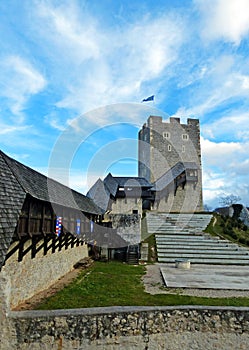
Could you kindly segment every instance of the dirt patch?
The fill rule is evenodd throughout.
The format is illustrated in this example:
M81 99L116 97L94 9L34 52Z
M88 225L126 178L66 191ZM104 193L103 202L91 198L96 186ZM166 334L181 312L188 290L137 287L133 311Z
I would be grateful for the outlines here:
M42 303L42 301L52 296L65 287L70 284L73 280L77 278L78 276L82 271L83 270L88 268L93 264L93 260L89 258L84 258L74 265L74 269L72 270L62 277L47 289L40 292L35 295L31 298L22 303L20 303L17 307L13 308L14 311L29 310L37 309L36 308L37 306Z

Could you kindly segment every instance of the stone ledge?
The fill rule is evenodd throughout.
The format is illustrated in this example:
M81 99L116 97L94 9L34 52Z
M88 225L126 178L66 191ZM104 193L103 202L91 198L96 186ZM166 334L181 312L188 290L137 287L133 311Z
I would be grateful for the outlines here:
M162 312L173 311L183 311L187 310L194 311L192 310L201 311L219 311L244 312L249 313L249 307L217 306L212 306L186 305L181 306L156 306L158 307L150 306L129 306L99 307L91 308L71 309L49 310L38 310L16 311L10 311L8 315L12 318L26 318L39 317L62 316L91 315L100 315L122 313L132 312L137 313L135 312L158 311Z

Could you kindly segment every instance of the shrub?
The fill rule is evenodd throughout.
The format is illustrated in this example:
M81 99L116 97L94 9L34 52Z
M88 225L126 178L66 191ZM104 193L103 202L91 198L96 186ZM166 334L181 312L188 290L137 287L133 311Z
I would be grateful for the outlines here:
M247 242L246 238L242 237L240 237L238 241L242 244L245 244L243 245L247 244Z
M228 235L235 240L239 239L238 238L237 233L232 230L226 230L226 232L227 233L223 232Z

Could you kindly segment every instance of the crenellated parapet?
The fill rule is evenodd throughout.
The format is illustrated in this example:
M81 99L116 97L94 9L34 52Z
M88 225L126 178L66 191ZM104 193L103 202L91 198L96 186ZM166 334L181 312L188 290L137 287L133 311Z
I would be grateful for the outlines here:
M139 176L142 176L152 183L163 177L165 173L170 172L179 162L184 163L188 162L195 163L198 168L198 172L197 176L198 180L197 188L199 193L198 198L199 198L197 207L202 211L202 179L201 156L200 133L200 124L198 119L188 118L186 123L181 123L181 119L177 117L171 117L165 122L161 116L150 116L139 132ZM182 198L176 206L176 210L180 209ZM191 194L196 195L197 190Z

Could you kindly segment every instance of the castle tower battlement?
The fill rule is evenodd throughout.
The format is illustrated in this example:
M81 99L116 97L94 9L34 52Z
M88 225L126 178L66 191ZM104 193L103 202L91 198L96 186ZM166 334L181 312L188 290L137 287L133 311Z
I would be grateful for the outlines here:
M201 159L200 130L199 119L188 118L186 124L181 124L180 118L175 118L171 117L168 121L163 121L162 116L150 116L139 132L138 159L139 157L138 168L138 173L140 177L145 177L149 182L154 183L179 162L186 163L195 163L198 168L198 187L200 190L200 196L202 199L202 180Z

